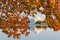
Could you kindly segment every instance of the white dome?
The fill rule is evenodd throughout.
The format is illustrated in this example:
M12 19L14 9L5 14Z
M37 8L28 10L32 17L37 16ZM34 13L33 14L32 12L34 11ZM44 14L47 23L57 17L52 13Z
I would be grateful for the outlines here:
M36 17L35 20L35 22L39 21L42 22L42 18L38 17Z

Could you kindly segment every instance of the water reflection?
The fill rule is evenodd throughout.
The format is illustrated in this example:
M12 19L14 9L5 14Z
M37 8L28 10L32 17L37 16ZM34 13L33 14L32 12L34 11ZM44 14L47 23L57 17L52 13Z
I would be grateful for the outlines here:
M54 27L48 27L47 23L45 21L40 23L39 21L34 24L29 24L29 25L28 29L36 33L40 33L44 28L46 30L48 28L53 29L53 31L57 31L60 30L60 26L58 25Z
M48 40L48 38L50 39L51 38L51 40L54 40L54 38L55 36L52 36L52 35L55 35L55 33L52 32L52 30L50 30L51 28L49 29L49 27L47 27L47 25L43 26L41 24L43 24L42 22L41 24L29 24L29 27L27 27L27 30L30 31L30 33L28 31L27 34L30 34L30 35L28 35L28 37L29 39L28 40L31 40L31 39L34 40L34 39L37 40L38 39L39 40L39 39L45 40L45 39ZM21 40L26 40L25 37L20 37L21 38ZM47 33L50 34L49 36L47 36ZM56 30L54 28L51 29ZM6 39L9 40L10 38ZM59 32L56 33L59 34ZM39 35L36 35L36 34L39 34ZM42 35L45 35L45 36L42 36ZM59 38L58 35L56 35ZM15 40L15 39L12 39L12 40ZM47 31L46 33L45 31ZM21 33L20 35L22 35ZM42 34L41 36L40 34ZM36 36L38 37L36 38ZM21 30L22 33L22 30ZM42 32L42 33L39 33ZM35 34L35 33L37 33ZM47 38L47 37L49 37ZM52 37L54 37L52 38ZM45 38L43 39L43 38ZM47 28L48 28L48 29ZM45 30L44 30L45 29ZM26 36L27 36L27 35ZM36 36L35 35L36 35ZM50 35L51 35L51 36ZM35 37L34 36L35 36ZM24 39L23 38L24 38ZM56 40L56 39L55 39Z
M41 32L42 30L42 28L40 27L35 27L34 30L34 32L38 33L37 34Z
M17 31L14 32L11 32L12 31L12 29L8 29L8 28L3 30L3 32L5 32L6 34L8 34L8 37L12 36L13 35L14 38L20 38L21 37L21 35L23 35L24 34L25 35L25 38L27 36L29 37L29 34L33 33L31 31L33 31L34 33L36 33L36 34L40 34L40 32L42 32L44 29L46 30L47 28L53 29L54 31L58 31L60 29L59 25L58 27L52 27L52 28L48 27L47 23L45 21L40 23L40 22L36 22L34 25L33 23L29 23L29 26L27 27L27 29L21 29L21 30L19 30L19 32L16 34ZM11 30L10 32L8 32L8 30ZM22 34L19 34L19 32ZM9 34L8 33L9 33ZM33 35L33 34L32 34Z

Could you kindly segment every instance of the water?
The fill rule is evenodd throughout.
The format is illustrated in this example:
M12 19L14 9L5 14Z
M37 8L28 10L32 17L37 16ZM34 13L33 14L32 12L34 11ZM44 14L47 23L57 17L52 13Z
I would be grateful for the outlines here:
M1 28L0 31L0 40L60 40L60 30L58 31L53 31L53 29L49 28L46 29L42 28L42 30L38 33L36 33L38 32L33 29L37 27L34 27L37 25L30 25L29 28L30 26L30 31L29 29L30 33L28 37L26 37L23 35L19 38L21 39L15 39L11 37L12 38L8 38L7 35L1 32ZM38 27L38 29L39 29L39 28Z

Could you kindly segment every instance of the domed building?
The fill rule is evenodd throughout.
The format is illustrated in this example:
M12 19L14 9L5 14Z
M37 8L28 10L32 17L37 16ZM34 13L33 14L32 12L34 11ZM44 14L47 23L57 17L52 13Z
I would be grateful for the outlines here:
M40 24L42 21L43 20L39 17L36 17L35 20L35 24Z

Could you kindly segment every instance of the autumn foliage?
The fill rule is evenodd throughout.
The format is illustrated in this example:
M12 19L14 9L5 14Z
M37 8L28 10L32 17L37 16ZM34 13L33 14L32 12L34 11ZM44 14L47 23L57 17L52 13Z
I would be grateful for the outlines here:
M46 22L48 26L49 27L54 29L55 30L59 30L60 28L60 1L58 0L0 0L0 13L1 11L0 18L0 27L2 30L2 32L7 34L9 38L10 37L13 35L14 38L20 38L21 34L25 34L25 36L27 36L31 33L28 31L27 32L28 23L28 14L29 16L31 12L32 15L30 15L34 17L34 13L35 14L37 13L33 10L36 10L38 12L42 12L40 13L45 14L46 18ZM20 15L23 11L27 16L23 16L21 17ZM43 11L38 8L42 7L45 9ZM55 17L54 19L52 16L52 15Z

